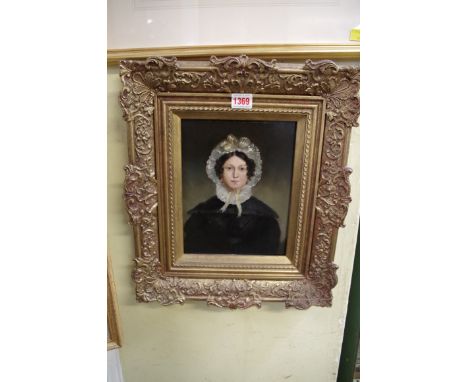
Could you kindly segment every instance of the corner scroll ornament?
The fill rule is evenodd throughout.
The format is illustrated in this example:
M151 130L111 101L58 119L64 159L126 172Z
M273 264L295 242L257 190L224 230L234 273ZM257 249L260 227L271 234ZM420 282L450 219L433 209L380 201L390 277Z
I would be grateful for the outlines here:
M338 228L343 226L351 199L349 178L352 170L346 167L347 138L350 128L358 125L359 111L359 67L341 67L328 60L316 62L308 60L302 66L280 63L276 60L267 61L242 55L235 57L211 58L202 62L180 62L174 57L154 57L139 61L127 60L120 63L120 74L123 85L120 101L129 128L130 162L125 168L124 196L130 220L136 231L136 265L132 275L136 285L137 300L144 302L157 301L164 305L183 304L187 298L205 299L209 305L233 309L260 306L264 300L284 301L286 306L304 310L312 306L332 306L332 289L337 285L336 265L332 263L334 242ZM155 172L154 131L154 96L166 92L199 92L228 93L245 92L259 94L304 95L322 97L325 102L325 125L318 188L316 200L316 215L313 227L310 261L303 279L294 281L272 280L198 279L167 277L160 262L158 228L158 176Z

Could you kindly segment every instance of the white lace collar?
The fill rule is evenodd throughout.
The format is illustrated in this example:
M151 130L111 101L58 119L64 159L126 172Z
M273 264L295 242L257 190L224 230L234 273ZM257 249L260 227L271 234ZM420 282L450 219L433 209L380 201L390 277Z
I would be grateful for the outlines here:
M220 183L216 183L216 196L224 203L235 205L243 203L249 199L252 195L252 186L247 184L236 194L236 192L230 191L224 187L224 185Z

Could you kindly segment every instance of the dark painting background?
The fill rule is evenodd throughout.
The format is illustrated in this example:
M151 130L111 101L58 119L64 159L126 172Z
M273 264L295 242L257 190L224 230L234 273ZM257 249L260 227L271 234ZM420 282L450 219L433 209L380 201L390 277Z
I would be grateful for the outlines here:
M230 134L234 135L239 138L244 136L249 138L260 150L262 161L262 177L258 184L252 190L252 194L275 210L279 216L279 222L281 230L282 253L284 254L285 240L287 230L292 174L296 128L296 122L288 121L257 121L184 119L181 126L182 154L182 176L183 218L184 224L188 217L187 211L209 198L215 194L215 185L206 175L206 162L213 148Z

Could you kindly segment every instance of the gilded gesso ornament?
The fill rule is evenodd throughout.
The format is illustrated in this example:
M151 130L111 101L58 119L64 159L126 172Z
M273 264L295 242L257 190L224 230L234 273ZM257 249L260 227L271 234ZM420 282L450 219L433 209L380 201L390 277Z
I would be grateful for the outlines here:
M307 60L302 67L281 64L275 60L267 61L242 55L237 57L211 58L207 61L179 63L176 58L154 57L139 61L122 61L120 65L123 88L119 99L129 126L130 162L126 167L125 198L130 219L136 230L136 265L133 275L136 285L137 300L146 302L157 301L165 305L184 302L186 298L206 299L208 304L233 309L254 306L260 307L263 300L282 300L288 308L306 309L311 306L331 306L332 300L331 290L337 283L336 271L338 266L332 263L334 242L338 228L342 226L351 201L349 177L352 169L345 167L348 142L346 138L348 130L357 124L359 113L359 68L337 66L334 62L326 60L317 62ZM244 93L282 95L307 95L321 97L325 100L325 123L320 171L316 199L316 212L313 227L310 265L302 280L269 280L166 277L160 261L158 223L158 176L155 166L155 138L154 133L155 95L167 92L226 93Z

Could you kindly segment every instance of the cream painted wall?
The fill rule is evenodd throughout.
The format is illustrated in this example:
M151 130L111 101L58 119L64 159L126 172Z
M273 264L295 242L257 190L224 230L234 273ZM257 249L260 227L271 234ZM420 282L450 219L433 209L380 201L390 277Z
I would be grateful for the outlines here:
M349 160L349 165L355 170L351 176L353 202L350 206L345 228L339 230L335 262L339 266L338 275L339 281L333 292L334 297L333 308L313 307L305 311L285 309L283 303L265 303L261 309L253 308L243 311L231 311L207 306L205 302L189 301L183 305L164 307L157 303L145 304L136 302L131 272L133 268L133 239L131 227L128 223L122 196L123 168L127 161L126 128L118 102L118 96L121 86L117 67L109 67L108 72L108 236L121 319L123 340L120 355L125 382L254 382L258 381L319 382L335 382L338 369L358 225L359 197L359 128L353 129Z

